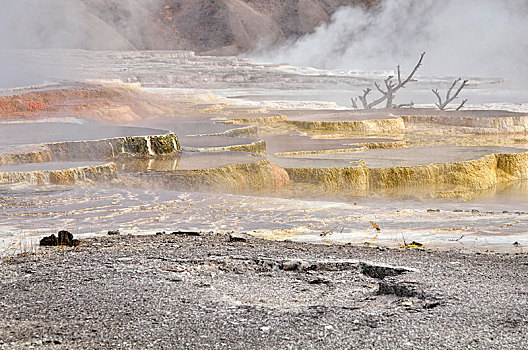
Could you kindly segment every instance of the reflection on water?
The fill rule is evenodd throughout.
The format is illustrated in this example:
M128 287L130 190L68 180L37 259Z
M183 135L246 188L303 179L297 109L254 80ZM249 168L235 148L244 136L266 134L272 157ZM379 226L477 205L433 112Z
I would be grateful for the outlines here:
M127 234L182 230L248 231L263 237L318 242L346 242L397 245L415 240L429 247L437 246L476 249L489 248L518 251L528 244L528 181L521 181L497 185L487 190L470 192L453 186L402 187L379 190L352 190L346 180L341 179L342 187L330 192L328 187L301 183L281 188L280 198L187 192L179 186L175 191L117 188L72 188L18 185L0 185L0 240L5 247L17 240L51 234L65 228L77 235L95 235L118 229ZM305 75L293 68L261 65L238 59L202 57L183 52L82 52L64 50L60 61L79 68L77 79L112 78L133 81L155 88L166 87L169 94L175 92L174 88L192 88L186 94L195 94L212 89L224 95L252 99L244 102L258 109L261 100L270 108L288 105L310 109L318 105L315 101L333 101L349 108L351 90L360 91L383 77L366 72L357 76L332 75L322 71L317 75ZM359 164L350 161L365 160L367 165L375 167L473 159L494 152L520 152L516 150L495 147L495 143L526 149L526 137L520 136L506 143L491 140L474 144L494 147L461 147L436 145L434 139L445 142L443 133L423 134L420 142L438 147L364 150L356 145L361 140L313 139L304 135L268 136L268 153L336 150L351 148L361 152L269 158L285 166L298 167L341 167L358 168ZM162 130L111 126L77 121L73 123L41 123L3 124L0 129L0 146L70 140L102 139L111 137L166 133ZM233 164L252 164L262 159L244 152L183 154L179 157L123 161L119 166L122 173L158 171L165 172L218 168ZM213 123L210 115L171 116L145 121L148 127L173 130L181 137L183 146L197 148L238 144L247 144L248 140L219 137L190 137L190 135L228 132L233 126ZM519 89L506 89L495 80L472 78L472 88L465 92L473 103L503 101L519 102L523 105L489 105L484 108L507 107L525 111L525 84ZM419 102L431 101L431 88L451 84L451 78L422 78L401 96ZM56 51L26 51L20 57L56 64ZM338 226L344 229L322 238L320 233ZM336 183L335 173L329 172L325 180ZM152 173L144 181L152 188ZM380 233L373 229L371 221L380 227ZM75 78L69 75L65 77L56 76L55 80ZM267 166L265 175L277 170ZM369 138L360 142L382 142ZM298 111L301 116L308 112Z
M120 189L89 189L56 187L42 188L33 188L21 186L0 186L0 235L4 248L19 240L46 235L65 229L82 236L104 234L109 230L119 229L124 234L154 233L160 231L170 232L179 230L224 231L236 230L250 232L259 236L277 239L289 239L314 242L345 242L377 244L395 246L414 240L423 243L428 247L448 247L453 246L470 249L494 249L515 251L528 244L528 232L527 191L528 186L526 181L501 190L504 196L484 197L468 202L445 200L390 199L386 197L356 198L354 202L336 202L279 198L164 191L147 191ZM343 232L336 232L323 238L319 234L338 225L344 226ZM507 198L509 191L519 193L520 188L525 193L516 200ZM371 220L381 228L380 233L372 228ZM521 246L512 246L517 241Z
M93 121L83 120L83 123L48 122L44 123L40 122L28 123L29 122L11 123L5 123L0 125L0 146L8 146L22 144L35 144L55 142L73 141L96 140L120 137L131 136L159 135L166 134L167 130L140 127L104 125Z
M210 169L219 168L234 164L241 164L254 163L265 158L245 152L192 152L188 153L183 153L179 156L154 159L134 159L124 160L119 162L119 169L125 171L153 171L168 172L178 170L189 170Z
M520 180L499 184L489 189L476 193L474 201L489 203L503 204L514 203L518 203L527 205L528 203L528 180ZM528 210L528 206L525 209Z

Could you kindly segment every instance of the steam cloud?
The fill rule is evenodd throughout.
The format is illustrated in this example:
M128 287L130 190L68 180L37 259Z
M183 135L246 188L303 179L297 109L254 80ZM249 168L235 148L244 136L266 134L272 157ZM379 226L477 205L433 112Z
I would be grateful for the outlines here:
M112 9L119 9L129 15L127 23L119 23L122 30L131 30L132 26L140 22L152 0L133 1L113 0L106 0L102 2L98 0L0 0L0 87L8 87L20 85L39 84L49 79L53 80L57 76L64 76L66 71L70 72L76 68L62 61L58 52L53 62L39 60L37 51L19 51L23 49L73 49L106 50L133 49L133 45L114 28ZM94 13L96 9L101 9L101 13Z
M383 0L376 11L367 12L361 8L345 7L335 13L330 24L318 27L314 33L303 37L293 43L274 49L271 53L258 55L260 60L329 69L356 69L369 70L394 69L396 64L401 64L403 69L411 69L422 51L427 51L425 63L419 74L426 75L517 77L528 77L528 65L524 64L528 53L528 3L524 0Z
M132 48L131 44L110 25L102 20L97 14L92 12L96 5L92 5L90 9L85 4L97 2L93 0L0 0L1 11L0 16L0 48L5 49L77 48L102 50L107 49L119 49ZM135 2L118 1L123 10L133 6ZM110 0L104 2L106 10L112 9ZM129 11L139 15L141 11ZM135 18L131 18L132 23Z

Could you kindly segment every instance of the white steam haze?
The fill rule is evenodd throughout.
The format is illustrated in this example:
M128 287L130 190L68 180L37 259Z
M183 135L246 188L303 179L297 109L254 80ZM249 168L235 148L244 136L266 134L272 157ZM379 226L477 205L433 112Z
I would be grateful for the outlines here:
M87 10L86 2L98 3L97 0L0 0L0 87L17 86L41 83L56 76L65 76L64 72L76 68L65 66L57 54L55 59L51 61L40 60L36 51L32 52L19 50L58 49L79 49L98 50L133 49L132 45L110 25L102 21L99 17ZM129 4L131 14L137 14L139 19L142 13L136 3L144 4L150 1L117 1L121 4Z
M376 11L366 11L359 7L343 7L334 14L330 23L318 27L315 32L267 53L260 52L257 56L259 60L328 69L391 70L400 63L404 72L413 68L421 52L426 52L425 62L418 74L442 76L483 76L513 78L528 77L528 0L382 0Z
M0 15L0 42L3 48L21 49L60 48L108 49L116 49L131 48L130 44L110 26L89 11L83 2L78 0L0 0L2 11Z

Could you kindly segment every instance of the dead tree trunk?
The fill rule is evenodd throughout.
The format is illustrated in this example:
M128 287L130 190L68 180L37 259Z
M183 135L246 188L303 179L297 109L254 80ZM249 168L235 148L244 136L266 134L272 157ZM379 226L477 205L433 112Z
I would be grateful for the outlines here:
M392 81L395 76L389 76L384 82L385 86L385 90L377 83L375 83L375 86L382 95L381 97L369 103L368 103L367 99L367 95L372 91L370 88L365 90L363 96L357 96L362 103L364 109L371 109L375 106L385 101L386 101L386 108L392 108L395 94L399 89L404 88L406 84L412 81L415 74L421 65L425 54L423 51L418 62L410 74L406 78L402 80L400 66L397 66L397 72L398 84Z
M457 78L453 83L447 92L445 101L443 103L441 97L437 89L433 89L432 91L438 99L438 103L435 103L439 110L444 111L451 102L456 99L462 90L467 84L468 80L464 80L459 87L452 97L451 94L456 85L463 79ZM467 101L466 98L456 109L457 111L461 109Z

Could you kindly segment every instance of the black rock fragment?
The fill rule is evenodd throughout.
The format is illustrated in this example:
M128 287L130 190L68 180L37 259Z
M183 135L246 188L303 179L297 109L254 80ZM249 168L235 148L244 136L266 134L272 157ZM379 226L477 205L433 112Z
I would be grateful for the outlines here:
M245 233L231 233L229 236L229 241L232 242L246 242L252 238L253 237Z
M173 235L190 236L200 236L201 234L200 232L192 231L176 231L171 233Z
M40 245L43 246L70 246L68 247L77 246L80 244L79 240L73 238L73 234L68 231L63 230L58 232L58 236L55 236L55 234L45 237L40 240Z

